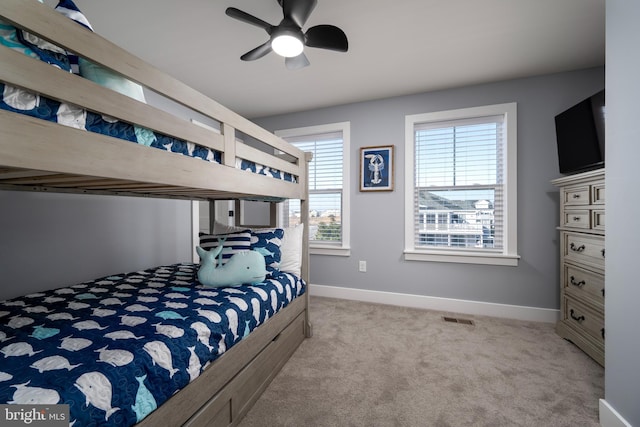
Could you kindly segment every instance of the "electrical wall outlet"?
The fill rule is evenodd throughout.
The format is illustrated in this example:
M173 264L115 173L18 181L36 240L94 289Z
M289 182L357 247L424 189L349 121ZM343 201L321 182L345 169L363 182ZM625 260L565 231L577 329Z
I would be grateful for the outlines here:
M366 272L367 270L367 265L366 261L362 260L360 261L359 262L359 271L362 272Z

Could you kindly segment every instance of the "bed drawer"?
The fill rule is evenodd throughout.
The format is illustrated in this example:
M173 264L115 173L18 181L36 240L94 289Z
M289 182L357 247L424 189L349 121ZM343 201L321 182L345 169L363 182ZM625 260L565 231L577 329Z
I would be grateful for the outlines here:
M580 331L582 335L587 335L598 344L603 346L605 337L604 322L604 318L602 313L589 308L585 305L574 299L566 297L564 301L563 314L563 321L572 328Z
M603 308L604 304L604 274L593 272L573 265L565 264L563 275L563 284L565 292L577 298L590 301L597 307Z
M274 340L256 359L253 363L246 368L239 376L239 390L232 399L232 407L234 414L234 419L238 420L244 416L284 365L300 344L305 338L304 315L300 315L280 334Z
M237 424L251 407L304 339L305 312L297 317L279 334L244 368L214 397L197 412L184 426L193 427L228 426Z
M605 263L605 258L604 237L592 235L568 232L563 232L563 252L565 261L569 261L579 263L599 269L604 269Z

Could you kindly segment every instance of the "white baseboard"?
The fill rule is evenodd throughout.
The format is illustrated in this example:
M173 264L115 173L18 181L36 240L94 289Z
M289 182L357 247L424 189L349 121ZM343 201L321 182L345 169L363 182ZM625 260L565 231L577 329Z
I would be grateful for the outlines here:
M343 287L312 284L309 288L311 296L315 296L344 299L401 306L475 315L482 315L531 321L554 323L559 320L559 310L522 306L464 300L407 294L357 289Z
M599 403L599 415L600 425L603 427L632 427L615 409L608 404L606 400L600 398Z

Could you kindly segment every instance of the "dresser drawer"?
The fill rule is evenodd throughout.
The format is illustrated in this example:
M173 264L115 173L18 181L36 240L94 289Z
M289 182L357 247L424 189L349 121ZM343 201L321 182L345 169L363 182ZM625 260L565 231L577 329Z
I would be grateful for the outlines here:
M599 269L604 269L605 263L605 258L604 237L570 232L562 232L563 240L563 254L565 260L583 264L589 266Z
M604 275L575 266L565 264L563 267L563 286L566 293L577 298L588 300L603 310L604 304Z
M566 187L561 190L562 196L562 203L567 206L572 205L589 205L590 203L591 186L587 185L581 185L579 186Z
M605 201L605 185L604 181L600 181L591 185L591 204L598 205L604 205Z
M595 209L591 211L591 229L596 230L605 231L605 213L604 209Z
M580 302L569 297L564 298L563 317L563 321L569 326L589 336L598 343L603 345L605 335L603 314L589 308Z
M568 208L562 210L562 223L560 227L571 228L578 230L586 230L584 231L592 230L604 233L605 229L605 213L604 209L582 209Z
M562 226L566 227L570 227L578 229L585 229L587 230L591 228L591 211L587 209L566 209L563 214L563 221Z

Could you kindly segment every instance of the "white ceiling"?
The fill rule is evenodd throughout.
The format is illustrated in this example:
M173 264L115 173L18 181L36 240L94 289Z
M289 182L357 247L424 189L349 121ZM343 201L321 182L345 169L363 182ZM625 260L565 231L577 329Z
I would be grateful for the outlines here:
M318 24L333 24L343 29L349 38L349 52L342 53L310 48L305 51L312 65L301 70L291 71L285 68L283 59L272 53L254 62L245 62L238 59L242 54L267 41L268 37L265 31L225 16L226 7L234 6L273 24L278 24L282 17L277 0L74 0L98 33L240 114L251 118L348 103L604 65L605 56L605 0L320 0L303 30Z

